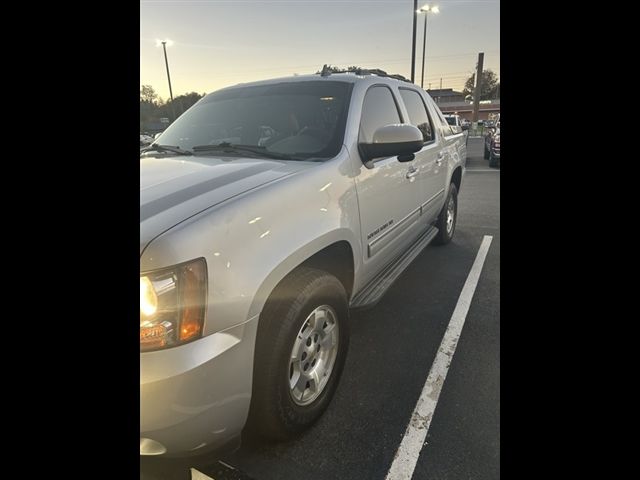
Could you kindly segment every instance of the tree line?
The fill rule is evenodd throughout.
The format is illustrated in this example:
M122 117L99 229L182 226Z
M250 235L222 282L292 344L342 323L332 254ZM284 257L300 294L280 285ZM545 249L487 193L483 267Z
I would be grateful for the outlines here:
M171 123L189 108L202 98L204 94L192 92L177 96L173 100L164 101L155 91L151 85L142 85L140 91L140 132L150 130L149 125L159 123L161 118L168 118Z

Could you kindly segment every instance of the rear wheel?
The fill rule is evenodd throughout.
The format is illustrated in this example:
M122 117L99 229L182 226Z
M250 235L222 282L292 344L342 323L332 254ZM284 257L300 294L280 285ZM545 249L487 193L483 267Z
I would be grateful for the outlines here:
M436 223L436 226L439 230L433 242L437 245L444 245L450 242L454 235L457 217L457 188L455 184L451 182L449 189L449 193Z
M254 364L254 382L248 424L248 430L267 438L283 440L302 432L316 421L327 407L336 389L345 361L349 342L347 294L341 282L328 273L316 269L302 268L294 272L274 290L260 317Z

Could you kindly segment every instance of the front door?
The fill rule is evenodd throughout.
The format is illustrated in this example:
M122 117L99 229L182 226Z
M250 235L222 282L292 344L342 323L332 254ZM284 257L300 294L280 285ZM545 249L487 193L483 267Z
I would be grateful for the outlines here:
M394 156L375 160L368 168L362 168L356 179L356 187L360 212L363 252L363 262L365 283L376 273L409 245L419 232L417 222L420 216L418 184L416 180L417 170L415 160L408 162L400 162ZM364 98L360 125L359 142L371 143L374 131L386 125L403 123L394 95L389 87L382 85L377 85L369 88Z
M417 186L419 190L419 202L421 210L420 224L424 227L435 221L444 203L444 198L446 178L446 157L445 139L436 135L440 120L429 114L424 99L418 91L412 88L400 87L399 91L408 115L408 122L420 129L423 134L424 144L422 149L415 154L416 167L419 171L417 178Z

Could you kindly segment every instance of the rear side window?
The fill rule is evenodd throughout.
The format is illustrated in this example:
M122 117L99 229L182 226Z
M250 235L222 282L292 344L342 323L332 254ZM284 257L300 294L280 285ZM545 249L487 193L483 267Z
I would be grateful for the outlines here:
M400 93L407 110L409 117L409 122L416 127L422 132L424 141L425 143L434 140L432 125L426 109L426 106L420 94L413 90L401 88Z
M401 118L396 104L390 89L383 86L374 86L367 91L364 99L360 127L360 142L367 143L372 143L374 133L378 128L392 124L397 124L401 123Z
M445 136L449 136L455 134L455 132L451 127L451 126L444 117L437 105L434 105L435 110L438 117L442 125L442 128Z

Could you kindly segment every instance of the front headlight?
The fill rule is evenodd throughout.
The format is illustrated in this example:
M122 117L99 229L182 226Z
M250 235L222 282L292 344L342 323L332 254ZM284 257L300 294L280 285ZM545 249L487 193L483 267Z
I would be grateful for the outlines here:
M190 262L169 268L147 273L140 277L140 351L145 351L171 347L199 338L202 333L206 303L207 281L206 263L204 257Z

